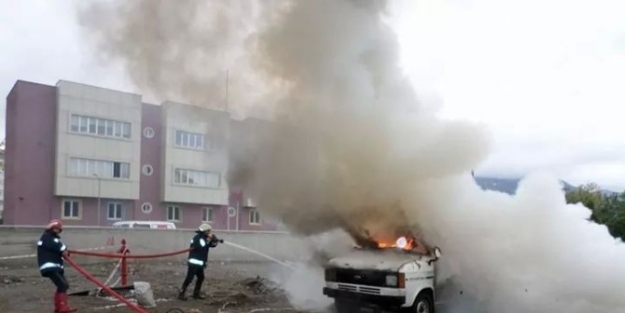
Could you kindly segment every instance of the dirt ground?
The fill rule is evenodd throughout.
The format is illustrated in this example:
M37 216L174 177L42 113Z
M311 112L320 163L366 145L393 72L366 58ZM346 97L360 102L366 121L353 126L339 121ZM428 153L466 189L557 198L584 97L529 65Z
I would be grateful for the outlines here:
M241 313L261 312L312 313L295 310L290 306L285 294L279 287L266 278L270 268L276 264L264 263L233 263L211 262L206 271L206 279L203 290L208 297L204 300L178 301L176 296L185 274L186 266L183 262L150 262L142 261L130 261L131 281L144 281L150 283L158 306L147 311L157 313ZM52 301L54 290L53 284L47 279L40 276L32 259L24 259L0 263L0 313L40 313L53 311ZM87 296L70 296L70 304L82 312L134 312L125 306L119 306L118 300L91 295ZM66 273L70 286L69 293L80 291L95 290L95 286L84 278L72 268L67 268ZM102 281L106 280L115 264L110 262L86 265L83 267Z

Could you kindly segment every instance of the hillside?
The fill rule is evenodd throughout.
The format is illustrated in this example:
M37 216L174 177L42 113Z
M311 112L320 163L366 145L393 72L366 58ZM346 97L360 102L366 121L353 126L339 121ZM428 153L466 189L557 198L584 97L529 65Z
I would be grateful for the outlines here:
M515 194L520 178L505 178L483 177L476 176L475 179L478 185L484 189L498 191L510 194ZM568 191L577 188L566 181L560 180L564 187L564 190ZM616 192L608 190L601 190L605 194L612 194Z

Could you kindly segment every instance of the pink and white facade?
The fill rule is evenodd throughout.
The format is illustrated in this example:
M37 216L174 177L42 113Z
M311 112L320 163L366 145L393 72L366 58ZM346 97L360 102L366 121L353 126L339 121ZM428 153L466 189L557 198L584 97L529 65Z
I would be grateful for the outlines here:
M231 132L233 127L242 127L247 121L232 121L229 113L180 103L168 102L157 105L143 103L141 95L112 90L60 80L54 87L19 80L7 96L6 112L5 188L4 195L4 225L41 225L54 218L61 218L67 225L108 226L119 220L146 220L173 221L181 228L195 228L202 222L210 222L216 230L276 230L276 224L263 219L241 190L228 185L224 178L228 167L228 139L231 134L247 135L239 130ZM235 216L228 216L229 206L240 212Z

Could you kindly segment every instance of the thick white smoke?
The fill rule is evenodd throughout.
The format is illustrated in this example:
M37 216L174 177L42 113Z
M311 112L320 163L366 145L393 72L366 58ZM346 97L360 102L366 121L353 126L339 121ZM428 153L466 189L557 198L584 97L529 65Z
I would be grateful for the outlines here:
M557 178L536 174L523 181L515 197L479 189L468 173L489 155L490 137L480 126L457 121L445 122L437 119L426 103L418 103L411 86L398 67L397 40L391 30L382 20L387 2L371 0L340 0L252 2L232 1L207 4L203 1L171 2L144 0L115 5L104 4L81 10L81 17L104 16L119 23L85 23L90 36L97 38L104 54L122 59L137 86L156 95L208 106L220 101L222 77L214 73L230 67L245 71L232 91L232 105L244 112L254 111L257 105L272 104L274 125L256 139L260 143L236 156L238 161L231 165L229 183L244 186L252 193L263 213L279 216L296 232L315 235L337 228L353 231L368 231L379 237L405 227L417 227L428 243L442 247L441 279L452 277L466 296L477 299L489 312L619 312L625 305L621 292L625 274L618 261L625 260L625 250L602 227L586 221L591 212L580 206L566 205ZM297 277L284 283L290 287L295 305L307 294L319 294L319 286L310 284L293 287L290 283L302 280ZM466 307L456 307L457 312L469 312ZM236 29L241 23L252 26Z

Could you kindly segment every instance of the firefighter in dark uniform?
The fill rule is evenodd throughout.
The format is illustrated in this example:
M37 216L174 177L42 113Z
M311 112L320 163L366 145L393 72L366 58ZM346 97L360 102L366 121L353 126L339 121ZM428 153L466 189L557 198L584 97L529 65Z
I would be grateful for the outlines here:
M54 297L55 313L68 313L78 311L68 306L68 299L67 292L69 285L64 275L63 258L69 256L66 245L61 241L60 236L63 226L60 220L51 220L48 225L37 244L37 257L40 274L44 277L48 277L55 285L57 289Z
M198 229L190 244L190 249L188 257L188 267L187 274L178 297L181 300L187 300L185 293L195 276L196 282L192 297L195 299L206 299L200 292L205 277L204 272L207 265L209 250L212 248L217 247L218 243L223 243L223 240L218 239L215 235L211 233L212 227L208 224L202 224Z

